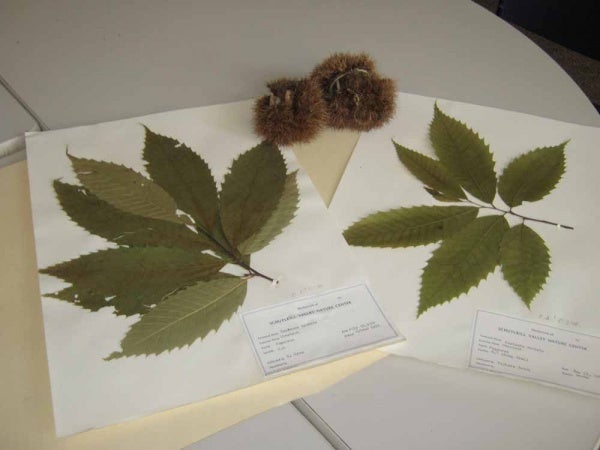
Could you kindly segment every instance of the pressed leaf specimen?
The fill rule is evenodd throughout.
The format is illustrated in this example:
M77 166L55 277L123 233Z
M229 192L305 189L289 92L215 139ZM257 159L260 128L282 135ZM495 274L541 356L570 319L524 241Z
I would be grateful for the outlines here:
M397 248L439 243L423 270L417 316L431 308L454 299L475 287L499 266L505 279L528 308L545 283L550 271L550 255L543 239L525 223L544 223L568 229L572 227L541 219L525 216L513 210L525 202L539 201L554 189L565 171L565 142L555 146L534 149L512 160L498 178L492 152L482 138L465 124L442 112L435 103L433 119L429 127L429 135L437 160L393 142L399 160L424 186L425 190L436 200L446 205L404 207L375 213L360 219L345 230L344 235L348 243L355 246ZM498 207L495 203L497 193L507 207ZM519 222L511 227L506 217L516 218ZM484 211L492 214L480 215Z
M72 221L92 234L102 237L117 246L45 268L39 272L59 278L72 285L60 291L44 295L68 302L91 311L112 306L116 315L139 316L121 342L121 349L112 353L107 359L138 355L150 355L190 345L230 319L245 300L248 280L256 277L275 281L251 266L251 254L263 249L292 222L299 203L299 193L295 172L288 173L284 158L276 145L266 141L241 154L234 160L219 189L208 165L201 156L184 144L146 128L143 155L150 178L127 167L109 162L80 158L67 153L80 186L54 180L54 189L60 206ZM243 268L244 275L238 276L222 271L228 263Z

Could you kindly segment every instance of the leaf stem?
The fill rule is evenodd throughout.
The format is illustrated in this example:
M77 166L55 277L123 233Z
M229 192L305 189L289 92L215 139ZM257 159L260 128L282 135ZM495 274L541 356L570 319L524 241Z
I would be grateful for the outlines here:
M574 227L568 225L564 225L559 223L541 219L531 217L522 215L513 211L512 208L506 210L496 207L493 203L489 205L480 204L469 199L461 201L463 202L467 202L481 209L488 209L500 212L504 215L509 214L520 218L524 221L530 221L552 225L561 228L572 230L574 230Z
M198 231L199 231L212 241L221 251L237 265L245 269L253 276L257 276L265 279L271 282L274 282L274 279L254 269L249 265L236 256L233 251L227 248L222 244L215 238L206 230L201 227L197 227Z
M511 210L507 212L526 221L525 220L533 221L541 223L543 223L555 226L559 228L563 228L571 230L574 230L574 227L553 222L542 219L533 218L519 214Z
M251 276L257 276L265 279L272 282L276 281L272 278L252 268L248 265L244 263L241 261L237 261L236 264L242 267L247 270Z

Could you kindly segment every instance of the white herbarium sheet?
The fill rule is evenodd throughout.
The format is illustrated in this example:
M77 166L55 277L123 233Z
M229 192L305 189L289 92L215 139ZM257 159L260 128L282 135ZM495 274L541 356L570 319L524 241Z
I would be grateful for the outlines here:
M295 216L287 227L264 248L252 254L251 267L280 281L277 286L262 278L254 277L247 282L247 294L240 309L202 339L197 339L192 345L154 355L129 356L107 361L106 357L120 350L120 342L140 316L115 315L112 307L105 307L93 312L66 301L44 296L71 286L55 276L40 274L44 324L57 434L61 436L134 418L169 408L197 401L260 382L264 379L241 321L240 312L357 283L363 279L351 251L332 222L320 197L290 150L282 150L288 174L296 170L299 202ZM91 234L71 220L61 208L53 188L53 181L79 186L68 156L106 161L128 167L148 177L142 157L146 127L154 133L171 137L188 146L206 161L219 187L234 159L261 142L252 132L252 101L170 112L90 126L27 135L28 165L38 268L42 269L102 250L117 247L111 242ZM241 274L228 266L221 270Z
M563 229L543 223L525 222L543 238L551 254L550 272L545 285L532 302L530 310L505 280L499 267L466 293L448 302L430 308L418 316L422 272L438 244L401 248L384 248L352 246L367 271L373 291L391 319L406 337L406 342L385 348L392 353L459 368L468 367L475 317L479 309L595 336L600 336L600 311L598 298L600 265L598 250L600 246L598 195L600 191L600 129L588 127L492 108L438 99L437 106L446 114L466 124L484 139L493 154L496 174L500 175L508 163L519 155L539 147L555 146L566 141L566 171L552 192L538 202L525 202L514 210L524 215L572 226L574 230ZM330 207L343 230L365 217L376 212L420 205L450 205L435 200L400 161L392 141L436 159L428 133L437 99L400 93L397 98L398 110L394 119L384 127L361 136ZM510 226L521 222L507 215ZM496 195L497 206L503 204ZM493 213L488 209L483 215Z

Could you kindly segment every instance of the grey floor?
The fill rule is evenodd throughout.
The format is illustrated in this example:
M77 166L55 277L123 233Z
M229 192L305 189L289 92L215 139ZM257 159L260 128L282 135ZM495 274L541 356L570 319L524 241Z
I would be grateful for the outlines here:
M561 66L578 85L600 112L600 61L594 59L574 51L523 28L512 24L516 28L534 42ZM476 3L495 14L498 6L498 0L472 0Z

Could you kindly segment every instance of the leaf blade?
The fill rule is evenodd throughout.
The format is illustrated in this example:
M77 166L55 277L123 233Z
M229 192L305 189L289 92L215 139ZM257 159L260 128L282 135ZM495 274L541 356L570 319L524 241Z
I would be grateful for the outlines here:
M282 194L280 199L276 207L261 229L240 244L239 249L242 254L249 254L254 253L264 248L290 224L298 207L299 199L299 192L297 182L297 171L287 175Z
M90 233L98 236L120 245L141 246L159 246L189 248L200 250L211 248L211 244L203 237L193 232L183 225L161 220L133 215L120 210L95 196L85 188L55 180L53 184L57 198L61 207L72 221Z
M247 280L231 276L221 278L206 282L200 282L169 297L142 317L140 321L132 325L130 329L121 342L122 352L115 352L105 359L107 360L128 356L159 354L165 351L191 345L198 339L203 339L212 330L217 331L225 320L230 319L244 301L246 293Z
M145 144L143 152L143 156L146 162L146 168L152 179L170 195L181 210L187 213L193 218L197 225L210 232L214 229L218 215L218 199L216 183L209 167L202 157L197 154L184 144L172 138L155 133L145 126Z
M509 226L507 220L502 216L493 215L477 218L457 234L443 242L438 249L434 251L423 272L418 311L418 317L430 308L439 305L468 292L471 288L476 286L492 272L498 264L500 243Z
M560 180L565 171L565 159L564 148L568 142L564 142L556 146L537 148L514 159L507 165L499 179L498 192L503 201L510 207L515 207L520 205L525 201L533 202L541 199L550 193Z
M201 280L208 280L224 266L225 262L209 255L198 251L159 247L143 247L139 248L122 248L103 250L39 270L41 273L53 276L73 285L54 294L45 295L73 303L86 309L95 311L103 307L114 306L116 315L146 314L150 306L158 303L172 292Z
M469 128L463 123L443 113L438 107L436 102L434 109L434 117L429 129L429 136L437 156L453 177L465 190L477 198L488 203L493 202L496 191L496 177L493 156L488 146L479 135Z
M543 239L533 230L524 224L513 226L506 234L500 245L500 262L504 278L529 309L534 298L544 286L550 271L550 255Z
M430 244L451 236L476 218L479 208L467 206L415 206L417 207L401 208L374 213L358 221L345 230L343 234L349 244L357 246L382 247L397 248Z
M225 234L228 240L234 248L260 230L276 208L283 191L286 178L286 167L285 162L277 146L269 142L264 141L241 155L233 162L230 171L225 177L220 195L221 203L221 223Z
M399 159L406 168L418 179L426 186L453 199L464 199L465 195L461 187L452 177L446 168L439 161L417 152L409 149L393 141Z
M158 185L134 170L119 164L108 162L76 157L68 154L74 171L81 184L99 198L121 210L136 215L178 223L184 223L183 219L177 216L176 211L177 207L173 199Z

